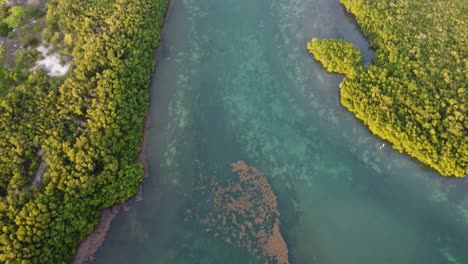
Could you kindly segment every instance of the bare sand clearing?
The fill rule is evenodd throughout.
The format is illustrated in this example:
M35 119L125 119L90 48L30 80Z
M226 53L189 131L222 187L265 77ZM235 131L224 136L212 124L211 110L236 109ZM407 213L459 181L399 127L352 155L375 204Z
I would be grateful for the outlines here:
M49 76L56 77L65 75L68 71L70 64L66 62L65 66L60 64L60 59L58 55L54 53L50 53L50 47L39 46L39 47L35 48L41 53L44 58L40 60L37 61L35 67L33 68L41 67L45 68L47 71Z

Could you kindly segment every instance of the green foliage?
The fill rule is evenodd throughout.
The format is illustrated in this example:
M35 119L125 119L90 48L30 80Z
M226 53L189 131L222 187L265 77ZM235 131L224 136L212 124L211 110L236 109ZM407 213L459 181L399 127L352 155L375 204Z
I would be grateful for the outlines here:
M16 5L10 8L8 12L9 14L9 16L4 19L4 23L5 23L12 28L16 28L20 26L23 20L27 15L26 9L20 6Z
M331 71L343 73L347 75L340 86L341 102L370 128L372 132L393 143L393 147L407 153L435 169L443 175L467 176L468 172L468 141L467 137L468 125L466 102L467 97L468 61L468 25L468 6L463 0L447 1L435 0L431 1L413 0L392 1L382 0L371 1L359 0L341 0L342 4L355 16L365 35L369 37L370 44L375 50L371 65L366 70L358 70L354 76L348 76L347 69L350 69L356 58L355 49L348 49L343 42L334 40L311 41L308 45L309 49L324 66ZM346 49L349 54L345 56L340 49Z
M2 21L1 23L0 21L0 37L7 37L9 33L14 29L12 28L6 23Z
M338 73L344 74L351 78L355 76L357 71L362 70L362 57L359 49L349 42L334 39L328 40L319 40L314 38L307 45L309 52L313 53L315 58L323 64L323 65L328 71Z
M27 78L30 73L30 68L34 66L34 62L39 58L40 54L37 50L33 49L27 50L21 49L16 52L14 57L14 61L12 67L10 77L11 80L18 83L22 81Z
M17 68L21 68L28 69L33 66L34 62L37 58L39 56L39 52L35 50L19 50L19 51L15 53L14 63L13 67Z
M9 74L8 69L4 68L5 67L0 67L0 94L1 96L8 87L9 83L8 76Z
M21 37L21 43L23 47L23 48L27 48L28 46L35 47L39 44L39 40L36 37L29 33L23 33Z
M41 10L43 9L33 7L29 7L28 10L28 14L32 17L36 19L43 17L45 14L44 10Z
M138 153L143 131L143 121L147 108L148 96L147 91L153 66L152 52L157 45L167 0L134 0L76 1L50 0L48 4L46 35L57 38L57 46L61 47L63 35L67 40L67 47L73 60L73 72L65 79L49 78L44 70L38 69L32 72L18 70L27 68L35 58L32 50L18 52L11 70L0 68L0 78L7 74L12 86L0 98L0 263L66 263L70 261L77 245L94 227L100 210L126 200L134 194L143 177L143 168L135 160ZM31 184L42 160L46 165L41 184L35 186Z
M2 43L0 43L0 62L2 60L5 54L5 49Z

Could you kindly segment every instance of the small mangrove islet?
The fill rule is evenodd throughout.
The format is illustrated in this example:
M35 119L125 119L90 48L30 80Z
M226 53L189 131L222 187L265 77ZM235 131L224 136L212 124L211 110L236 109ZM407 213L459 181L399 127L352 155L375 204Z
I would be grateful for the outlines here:
M373 133L386 140L390 141L395 149L405 152L438 171L441 175L462 177L468 175L468 140L467 136L468 124L466 102L467 97L468 33L468 6L465 1L388 1L340 0L346 9L354 15L363 32L369 39L371 47L375 50L371 64L363 66L360 52L354 45L345 40L331 39L322 40L315 38L307 44L307 48L328 71L346 75L340 86L341 103L366 124Z

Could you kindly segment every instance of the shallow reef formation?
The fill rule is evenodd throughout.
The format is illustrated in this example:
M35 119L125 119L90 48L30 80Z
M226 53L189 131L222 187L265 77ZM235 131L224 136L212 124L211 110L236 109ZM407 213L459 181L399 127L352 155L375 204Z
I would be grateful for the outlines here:
M265 256L266 263L272 263L285 264L289 263L287 245L280 231L280 223L279 219L280 213L278 209L277 199L265 176L254 167L249 167L243 160L232 164L232 171L238 174L238 178L229 178L226 183L222 183L212 178L205 176L201 176L201 183L199 187L195 188L195 191L208 194L208 205L211 209L200 213L199 217L206 232L210 232L216 237L223 240L227 243L247 249L252 254ZM192 209L188 211L192 214Z

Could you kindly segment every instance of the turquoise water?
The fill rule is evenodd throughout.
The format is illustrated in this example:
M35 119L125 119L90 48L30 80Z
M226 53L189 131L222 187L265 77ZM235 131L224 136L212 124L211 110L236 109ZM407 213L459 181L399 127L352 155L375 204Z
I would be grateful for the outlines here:
M176 0L171 3L153 77L147 150L149 175L143 186L143 201L131 203L130 209L121 213L113 222L106 240L96 256L95 263L265 263L265 258L226 242L205 229L202 219L210 213L209 193L202 194L194 189L202 175L221 183L232 176L230 164L239 160L244 160L265 174L278 199L282 234L288 246L290 263L342 263L351 264L398 263L468 263L468 211L467 180L440 177L433 171L404 155L392 150L390 144L371 135L366 128L339 104L338 85L342 77L326 73L305 50L306 42L313 36L324 38L336 37L350 40L359 47L369 62L372 54L352 18L339 4L339 0L236 0Z

